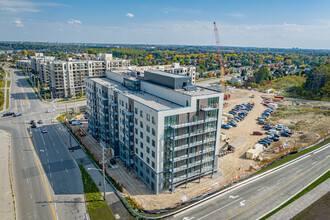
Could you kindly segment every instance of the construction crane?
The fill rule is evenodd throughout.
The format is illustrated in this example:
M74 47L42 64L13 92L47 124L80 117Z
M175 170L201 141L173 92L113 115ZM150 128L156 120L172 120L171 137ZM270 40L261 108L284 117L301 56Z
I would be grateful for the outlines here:
M216 22L213 22L214 26L214 31L216 42L217 49L219 62L220 64L220 82L221 88L224 93L224 99L226 99L230 98L230 96L226 90L225 86L224 75L224 68L222 60L222 56L221 52L219 36L218 29L216 25Z

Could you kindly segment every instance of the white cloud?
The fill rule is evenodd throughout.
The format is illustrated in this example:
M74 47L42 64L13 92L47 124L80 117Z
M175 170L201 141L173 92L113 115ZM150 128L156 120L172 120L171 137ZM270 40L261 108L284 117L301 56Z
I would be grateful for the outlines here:
M131 13L127 13L124 15L130 18L133 18L134 16L135 15Z
M82 21L80 20L71 19L66 22L69 24L82 24Z
M68 5L57 3L48 2L42 3L36 3L31 1L25 0L0 0L0 12L11 13L18 13L25 12L36 13L41 11L37 7L47 6L48 7L69 6Z
M24 25L21 21L20 19L16 19L14 22L14 23L16 26L17 27L24 27Z
M231 13L227 15L230 15L228 16L239 18L244 17L244 14L240 13Z

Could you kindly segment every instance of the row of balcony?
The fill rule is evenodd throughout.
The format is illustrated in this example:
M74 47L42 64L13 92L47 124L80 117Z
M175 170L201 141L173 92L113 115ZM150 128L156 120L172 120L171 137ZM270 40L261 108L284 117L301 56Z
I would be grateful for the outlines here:
M215 117L210 117L212 118L208 118L204 120L204 119L193 122L181 123L182 124L172 125L171 128L176 129L180 128L187 127L200 124L209 122L216 121L219 119Z
M210 128L206 129L199 129L194 132L187 133L182 135L172 137L174 136L171 136L170 139L175 140L183 139L184 138L191 137L199 135L204 134L211 132L213 132L217 130L216 128Z

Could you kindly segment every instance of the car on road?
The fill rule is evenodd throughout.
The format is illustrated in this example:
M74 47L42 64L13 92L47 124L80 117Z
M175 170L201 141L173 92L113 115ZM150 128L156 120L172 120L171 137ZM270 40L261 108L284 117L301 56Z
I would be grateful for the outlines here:
M36 128L36 125L34 121L32 124L31 122L31 127L34 128Z
M8 113L4 113L2 116L2 117L11 116L15 114L14 112L6 112Z
M13 117L17 117L22 116L22 113L17 113L13 115Z
M254 131L253 134L254 135L263 135L263 133L258 131Z
M55 112L55 109L53 108L49 109L47 109L46 112L47 113Z
M31 119L30 124L33 124L35 121L36 120L32 120Z
M40 120L36 123L41 124L43 124L43 122L44 121Z
M46 128L44 128L40 131L43 133L47 133L48 132Z
M80 121L74 121L70 124L73 125L79 125L83 123Z

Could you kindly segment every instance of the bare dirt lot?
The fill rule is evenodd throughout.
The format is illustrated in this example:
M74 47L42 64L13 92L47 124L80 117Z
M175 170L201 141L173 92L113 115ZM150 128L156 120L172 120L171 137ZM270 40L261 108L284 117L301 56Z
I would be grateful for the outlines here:
M142 208L147 210L160 209L174 206L184 201L186 201L210 191L213 191L247 175L252 171L250 167L258 168L262 162L246 159L243 154L256 143L261 138L267 136L252 136L253 131L259 131L264 132L261 125L256 124L256 120L267 107L261 105L262 97L260 97L265 95L256 91L235 89L231 94L231 99L226 101L223 111L227 113L237 104L248 103L254 103L255 106L245 119L237 124L238 126L227 130L221 129L230 140L229 143L236 147L236 151L219 158L218 173L214 174L213 179L209 176L202 178L200 182L198 180L188 183L187 188L185 185L178 187L172 194L167 191L155 195L149 189L139 178L134 172L126 169L124 165L119 161L117 168L107 168L107 174L125 187L124 193L128 196L132 197ZM284 106L289 106L288 110L283 111L270 117L269 122L273 124L281 124L286 125L292 129L295 133L292 137L285 138L281 137L281 141L271 145L267 150L271 152L283 143L289 142L290 146L280 150L279 153L274 153L264 154L263 157L269 159L277 157L282 153L296 147L304 146L329 131L329 127L330 119L329 114L320 113L317 106L324 106L319 109L327 109L329 103L319 102L307 102L298 106L292 107L289 101L279 103ZM86 132L87 136L82 138L85 144L100 158L101 153L99 144ZM305 111L303 106L312 106L311 109L316 109L313 111ZM297 113L296 108L302 108ZM254 98L250 97L254 94ZM88 130L85 126L84 130Z

